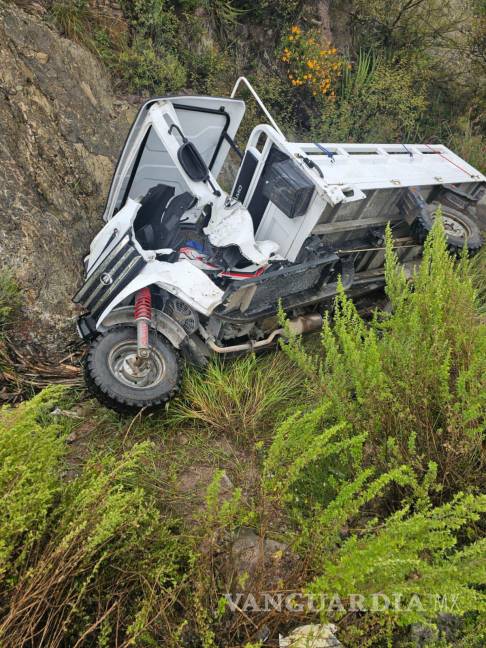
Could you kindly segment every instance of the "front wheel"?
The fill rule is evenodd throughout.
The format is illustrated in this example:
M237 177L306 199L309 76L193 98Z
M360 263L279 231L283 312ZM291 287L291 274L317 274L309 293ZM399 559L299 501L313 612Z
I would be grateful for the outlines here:
M153 408L161 405L175 395L179 389L181 378L181 366L179 353L167 340L154 331L150 331L149 339L150 347L150 356L141 363L137 360L137 342L136 327L120 326L111 329L99 336L92 342L85 363L85 378L88 389L103 405L120 412L132 412L144 408Z

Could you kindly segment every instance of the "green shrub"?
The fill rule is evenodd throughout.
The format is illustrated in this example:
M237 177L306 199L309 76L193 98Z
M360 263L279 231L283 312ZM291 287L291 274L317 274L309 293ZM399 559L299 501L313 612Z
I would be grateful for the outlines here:
M0 559L0 643L13 646L38 645L44 640L51 647L70 645L115 645L151 645L152 632L161 632L172 591L181 585L183 577L181 567L190 565L191 555L188 547L175 532L175 521L160 511L152 494L154 448L148 443L135 445L119 458L107 453L92 455L78 477L68 482L61 479L65 441L66 424L56 423L49 412L56 405L61 404L62 388L51 388L15 409L2 411L0 431L0 491L2 500ZM74 420L63 416L62 421Z
M4 408L0 414L0 493L2 514L0 516L0 582L10 574L10 578L26 558L35 542L41 538L45 530L51 508L60 490L60 481L61 459L64 453L64 441L61 435L62 427L49 414L63 392L63 388L55 387L45 391L14 409Z
M462 488L469 489L482 483L483 461L482 438L486 423L486 326L479 320L473 286L468 274L468 262L464 260L458 265L447 251L445 237L440 218L436 218L434 228L425 245L423 261L412 282L407 282L394 253L390 230L387 231L386 288L392 307L392 314L377 314L370 327L362 320L351 300L341 291L336 300L333 326L327 316L322 333L323 357L311 357L297 340L292 340L284 347L307 374L318 395L329 403L327 421L330 425L345 422L351 435L367 434L364 454L372 464L385 471L390 465L410 464L419 475L424 475L431 460L438 465L439 484L449 492Z
M181 18L179 34L178 51L179 58L187 73L187 82L194 94L205 94L223 96L229 94L230 88L236 77L235 63L232 54L224 44L220 44L207 32L207 26L200 16L187 13Z
M486 545L486 539L480 537L478 524L486 512L486 496L456 494L449 503L433 508L430 496L436 490L436 467L432 462L421 482L409 465L389 469L376 476L373 467L362 467L369 459L363 451L366 434L350 437L345 423L325 427L333 404L328 402L305 414L297 413L279 426L264 463L264 488L267 499L283 506L288 515L287 536L303 559L303 576L308 578L306 591L320 608L322 621L343 622L339 637L348 646L380 645L382 640L397 635L396 628L415 623L435 623L441 598L448 600L456 615L481 613L486 607L486 597L481 589L486 581L486 563L482 558ZM402 496L393 513L388 495L398 488ZM374 610L374 605L398 601L401 609Z
M179 23L172 7L164 0L122 0L121 4L125 14L128 18L130 27L135 37L149 39L155 48L175 49L177 42L177 34Z
M379 593L380 605L387 599L393 602L399 601L400 609L378 610L378 616L388 615L392 625L405 626L413 623L436 622L440 609L438 605L441 600L447 600L450 607L446 610L459 617L467 613L483 613L486 608L486 597L482 588L486 581L485 538L462 545L460 537L474 531L475 524L486 511L486 496L457 495L452 501L436 508L427 508L414 513L406 506L382 522L369 522L361 532L352 532L337 546L322 556L319 576L310 584L309 590L315 597L337 595L345 609L349 604L350 594L357 594L362 597L360 605L366 610L373 610L373 600ZM338 620L345 616L345 611L323 611L322 618ZM354 613L356 625L363 613L355 609ZM375 634L374 641L380 638Z
M145 91L154 94L164 94L180 90L186 84L186 72L183 66L172 52L162 54L155 49L150 39L137 37L129 48L121 52L117 64L117 69L132 92L141 92Z
M314 115L311 125L313 137L320 141L393 141L399 139L406 139L409 134L416 131L426 104L423 89L418 86L410 71L405 67L387 61L383 58L362 53L354 67L349 71L345 71L342 85L335 102L327 100L321 103L321 110Z

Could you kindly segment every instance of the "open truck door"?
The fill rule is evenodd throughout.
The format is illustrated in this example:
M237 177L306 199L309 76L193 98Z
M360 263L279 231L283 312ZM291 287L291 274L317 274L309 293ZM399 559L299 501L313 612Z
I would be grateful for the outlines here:
M197 148L213 177L219 174L245 112L245 104L242 100L212 97L174 97L151 99L142 106L133 124L121 153L114 175L103 216L104 221L108 221L125 206L129 198L136 199L146 195L150 189L161 183L173 187L177 196L187 190L187 184L174 161L152 126L149 111L158 104L170 103L174 109L183 133Z

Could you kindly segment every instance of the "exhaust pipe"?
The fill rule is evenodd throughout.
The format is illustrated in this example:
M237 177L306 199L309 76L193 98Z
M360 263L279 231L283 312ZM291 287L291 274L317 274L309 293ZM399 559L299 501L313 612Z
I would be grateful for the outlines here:
M210 340L206 341L211 350L218 354L233 353L264 348L272 344L276 337L285 335L285 328L278 328L271 333L267 338L256 342L251 341L241 344L223 347L218 345ZM309 314L311 315L300 316L292 320L288 320L288 326L291 332L297 335L311 332L319 330L322 326L323 320L322 316L318 314Z

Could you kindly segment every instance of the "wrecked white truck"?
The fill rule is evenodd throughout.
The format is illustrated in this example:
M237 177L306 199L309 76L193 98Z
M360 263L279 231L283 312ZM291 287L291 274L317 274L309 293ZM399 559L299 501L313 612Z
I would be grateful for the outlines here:
M231 98L188 96L152 99L143 105L131 129L117 165L103 218L107 222L92 242L85 264L86 281L73 299L86 310L77 323L79 335L89 344L84 371L89 390L104 404L122 412L161 405L179 390L182 359L203 367L210 356L269 348L283 332L276 316L280 303L286 312L291 330L301 333L320 329L323 310L336 293L338 278L353 295L383 286L384 230L387 223L392 225L397 255L405 266L418 260L439 203L451 249L477 251L482 244L473 206L482 192L486 178L445 146L421 144L345 144L288 142L245 78L238 81ZM248 85L270 123L255 127L243 153L233 142L245 111L245 102L233 98L241 81ZM231 148L242 158L236 179L229 194L222 189L217 179Z

